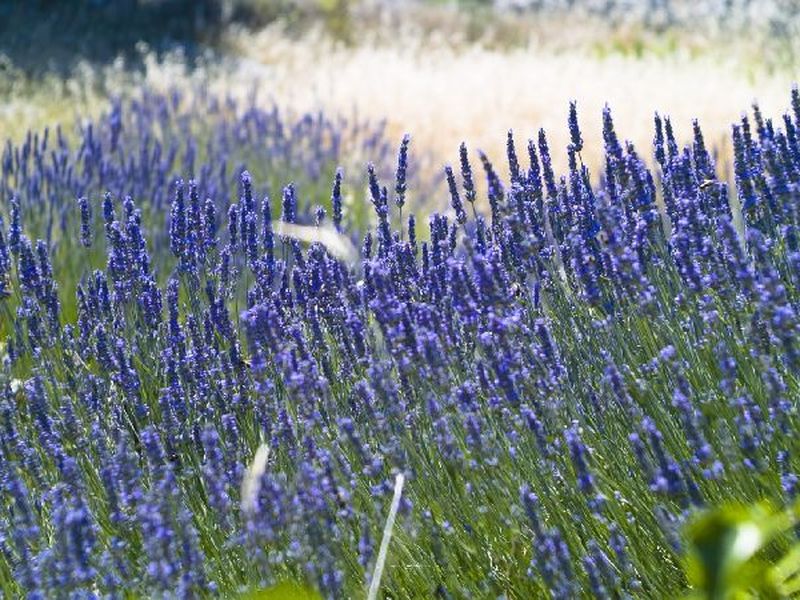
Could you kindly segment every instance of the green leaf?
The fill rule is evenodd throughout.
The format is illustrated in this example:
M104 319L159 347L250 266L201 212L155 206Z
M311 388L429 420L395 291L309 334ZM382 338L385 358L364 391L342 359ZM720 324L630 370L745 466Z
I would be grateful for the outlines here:
M687 575L692 586L706 591L710 598L724 598L738 570L765 545L764 532L757 524L766 517L763 507L744 508L736 507L727 507L702 514L688 529L689 552L688 556Z
M241 596L239 600L322 600L322 598L313 588L288 581L284 581L272 587L245 593Z
M797 523L797 507L773 513L765 503L747 507L733 506L723 507L702 513L687 528L687 555L686 560L687 578L694 591L691 598L706 598L712 600L751 598L776 599L785 597L795 591L795 576L800 566L800 544L795 545L777 562L771 563L761 559L757 556L763 549Z

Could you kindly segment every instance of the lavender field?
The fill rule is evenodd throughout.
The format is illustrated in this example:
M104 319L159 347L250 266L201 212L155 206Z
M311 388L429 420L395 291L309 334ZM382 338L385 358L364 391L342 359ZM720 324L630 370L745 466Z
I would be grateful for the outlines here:
M73 118L8 135L0 152L0 596L7 598L496 598L513 599L792 598L799 593L800 448L800 90L788 84L774 114L753 103L722 132L657 113L647 121L647 144L629 142L613 105L585 115L580 99L552 107L562 115L559 131L509 129L497 143L505 152L483 152L465 135L442 169L430 167L441 154L372 116L338 110L299 111L274 101L177 78L170 86L139 81Z

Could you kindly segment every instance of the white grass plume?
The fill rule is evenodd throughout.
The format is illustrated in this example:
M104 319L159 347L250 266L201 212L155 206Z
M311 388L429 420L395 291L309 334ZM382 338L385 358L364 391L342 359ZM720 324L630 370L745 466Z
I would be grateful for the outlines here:
M258 448L251 463L245 473L242 481L241 490L241 507L246 516L250 517L254 515L258 507L258 496L260 492L261 482L261 478L266 469L270 451L268 446L262 443Z
M275 233L280 236L292 238L302 242L311 243L321 243L334 256L349 264L355 264L359 258L359 251L348 237L338 232L332 226L306 226L282 222L275 223Z
M383 535L376 563L367 596L367 600L376 600L380 584L394 525L400 502L405 479L403 474L399 473L396 477L394 493L388 517L384 528Z

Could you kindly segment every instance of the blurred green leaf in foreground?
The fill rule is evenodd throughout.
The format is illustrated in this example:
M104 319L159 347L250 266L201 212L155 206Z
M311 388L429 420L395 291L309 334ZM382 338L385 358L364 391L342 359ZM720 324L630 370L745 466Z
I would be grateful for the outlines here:
M321 596L311 588L293 582L285 581L269 588L249 592L241 596L241 600L321 600Z
M746 507L730 506L714 509L703 513L688 526L687 534L686 575L692 591L687 598L698 600L735 600L757 598L784 598L797 597L800 590L800 543L792 530L800 523L800 502L790 508L775 512L763 503Z

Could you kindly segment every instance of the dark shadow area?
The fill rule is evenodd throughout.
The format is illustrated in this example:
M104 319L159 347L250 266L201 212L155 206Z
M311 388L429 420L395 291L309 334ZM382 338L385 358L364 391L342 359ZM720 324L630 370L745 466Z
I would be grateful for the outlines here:
M219 0L0 0L0 56L0 71L11 69L33 79L48 73L66 77L78 62L85 61L95 65L107 64L121 55L132 70L141 67L141 54L137 49L142 42L159 55L177 48L182 49L190 66L205 49L216 47L224 27L235 20L259 25L271 17L271 7L278 11L280 2L263 2L264 9L257 14L238 3Z

